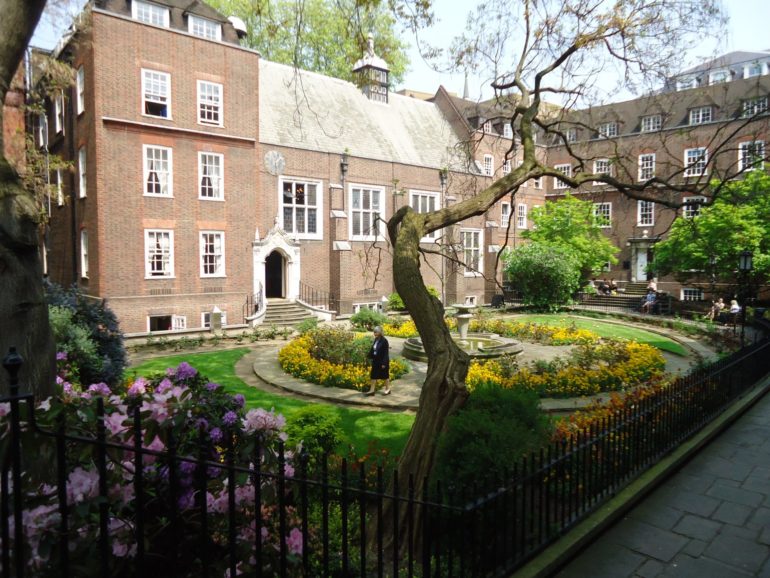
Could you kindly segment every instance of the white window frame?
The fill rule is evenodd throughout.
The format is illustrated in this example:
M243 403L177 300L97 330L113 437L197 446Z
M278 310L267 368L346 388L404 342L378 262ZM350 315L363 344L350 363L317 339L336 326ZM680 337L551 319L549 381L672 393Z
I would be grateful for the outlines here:
M507 175L511 173L512 168L511 159L506 159L503 164L502 169L503 175Z
M201 80L197 80L197 99L198 123L210 126L223 126L223 84ZM204 117L216 114L218 120L210 120ZM212 95L212 91L217 93Z
M54 103L54 116L55 134L64 133L64 123L65 119L64 117L65 113L64 108L64 93L62 89L55 94L53 99Z
M509 139L513 139L513 131L511 126L509 122L505 122L503 125L503 135L504 137Z
M488 154L484 154L483 159L483 165L482 163L483 171L485 176L490 176L490 177L494 175L494 159L493 155Z
M154 145L143 145L142 150L143 178L142 184L144 196L169 198L173 198L173 149L169 147ZM161 187L161 193L148 192L148 184L151 171L155 172ZM153 158L148 157L149 152L166 154L166 160ZM167 171L158 168L150 165L157 162L167 164ZM166 179L165 186L166 192L162 192L164 186L163 179L164 174Z
M84 68L82 65L77 69L76 78L76 90L77 100L76 98L77 113L78 115L82 114L85 110L85 73Z
M48 137L47 133L48 121L47 117L45 113L40 113L37 118L36 129L36 134L37 144L39 148L47 148L48 142Z
M751 78L756 76L760 76L766 73L765 64L760 61L755 61L748 64L744 65L743 70L743 78Z
M532 187L536 189L542 189L542 177L532 178Z
M619 129L618 124L615 120L599 124L597 130L600 138L610 138L617 137L619 133Z
M211 40L221 41L222 28L220 23L207 18L191 14L188 14L188 32L195 36Z
M703 196L694 196L690 197L683 197L682 201L683 201L682 209L683 211L682 216L685 218L692 218L698 216L700 212L700 209L707 199Z
M57 168L54 173L56 177L56 192L57 206L61 207L64 205L63 182L63 169Z
M132 18L144 23L169 28L169 12L168 8L149 2L141 0L132 0ZM149 17L145 17L138 9L145 8Z
M88 245L88 233L86 229L81 229L80 240L80 266L81 278L88 278L89 276Z
M382 312L383 308L382 304L379 300L374 302L369 302L353 303L353 314L357 313L363 310L370 310L380 312Z
M310 239L319 240L323 238L323 186L322 181L297 177L287 177L279 177L278 189L279 217L281 228L294 237L301 239ZM295 204L296 185L315 185L316 204L311 205L307 204L299 205ZM306 232L309 221L309 215L315 210L316 231L312 233L304 232L297 232L295 227L297 210L303 214ZM292 183L292 204L286 204L284 200L284 183ZM287 208L291 209L292 225L290 229L286 229L285 213ZM307 201L307 194L305 194L304 200Z
M150 69L142 69L141 70L141 115L153 118L159 118L172 120L171 77L169 73ZM166 114L152 114L147 111L147 103L152 103L165 105ZM153 86L155 83L164 90L156 90Z
M349 197L349 239L352 241L374 241L384 239L383 231L385 216L385 188L376 186L360 184L350 184L348 193ZM354 215L358 213L360 218L368 214L372 228L376 225L376 230L375 234L354 234ZM369 208L359 207L354 209L354 196L355 191L369 191L370 195ZM373 209L373 193L377 193L378 198L379 210ZM363 218L359 222L363 228Z
M684 177L698 177L708 175L708 149L705 147L695 147L697 148L685 149L684 154L684 164L685 166Z
M78 172L79 198L85 198L87 195L87 154L85 146L81 146L78 151Z
M516 216L518 229L528 229L528 224L527 217L528 209L527 205L523 203L519 203L517 206Z
M713 121L713 106L700 106L689 110L688 118L689 120L689 125L696 125L708 123Z
M739 167L739 171L751 171L764 168L765 144L763 140L757 140L753 141L746 141L739 143L738 159Z
M415 190L409 190L409 206L416 212L422 214L427 212L431 212L440 208L440 193L431 191ZM434 242L440 236L439 231L433 231L422 238L420 242Z
M686 77L681 77L676 80L676 90L679 91L685 90L697 87L697 77L693 76L688 76Z
M607 158L595 159L593 165L593 170L594 174L602 174L612 176L613 173L611 160ZM592 185L597 186L605 185L607 184L600 181L594 181Z
M172 315L172 331L179 331L187 329L187 320L186 316L180 315Z
M199 200L212 201L224 201L224 155L220 153L216 153L204 151L198 151L198 196ZM210 189L212 194L204 194L204 189ZM211 180L204 188L204 179ZM209 162L216 160L216 163Z
M511 202L501 202L501 210L500 227L507 229L509 225L511 212Z
M741 117L746 118L764 113L768 111L768 95L758 97L749 99L742 100Z
M201 327L208 330L211 326L211 319L212 311L201 312ZM221 319L221 326L223 327L227 326L227 315L226 311L220 311Z
M567 143L572 143L577 141L578 140L577 136L577 129L576 127L572 127L565 130L565 139Z
M205 278L219 278L226 277L225 236L225 232L220 230L201 230L199 233L199 249L200 277ZM206 269L210 265L207 261L207 257L213 257L215 270L207 273ZM213 244L209 241L213 241L214 252L206 253L206 248ZM218 243L219 252L216 252Z
M612 202L597 202L593 204L593 215L596 222L598 223L600 216L602 219L601 224L597 224L601 228L612 228Z
M682 287L680 294L680 301L704 301L704 293L703 289L697 288L686 287Z
M554 166L554 170L561 172L564 176L568 177L572 177L572 166L569 164L559 164ZM565 189L569 188L569 185L558 177L554 177L554 189Z
M656 153L644 153L639 155L638 160L638 181L646 181L655 177L656 169Z
M662 127L662 115L658 114L643 116L641 120L641 131L643 133L660 131Z
M463 268L465 277L478 277L483 275L483 264L484 255L483 250L484 244L483 229L467 228L460 229L461 244L463 248L463 255L462 259L464 264ZM476 269L468 266L469 260L467 257L469 251L478 253L477 260L478 265ZM478 234L478 245L473 247L467 247L466 242L467 234L472 236ZM471 257L471 263L473 258Z
M709 71L708 80L709 85L724 83L731 81L731 74L729 69L718 69L718 70Z
M144 229L144 251L145 273L145 279L163 279L174 278L174 230L170 229ZM154 239L157 248L159 238L168 238L168 252L164 257L163 247L161 247L161 260L165 263L164 268L160 270L162 274L153 275L152 265L152 261L155 255L154 248L152 253L150 245Z
M482 126L482 130L484 134L492 134L492 121L488 120L484 122Z
M647 200L637 200L637 226L654 226L655 222L655 203Z

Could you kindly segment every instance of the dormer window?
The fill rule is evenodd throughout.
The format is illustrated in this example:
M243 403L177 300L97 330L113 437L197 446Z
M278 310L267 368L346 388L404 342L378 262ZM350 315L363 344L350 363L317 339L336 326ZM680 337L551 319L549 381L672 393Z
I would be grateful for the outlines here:
M617 122L607 122L599 125L597 131L600 137L606 138L610 138L618 136L618 126Z
M697 78L693 76L688 77L681 77L676 80L676 90L680 91L697 87Z
M568 143L572 143L577 141L578 139L577 128L572 127L566 130L565 134L565 138Z
M690 109L689 114L689 124L692 125L702 124L710 122L713 120L713 112L711 106L705 106L701 107Z
M745 118L764 113L768 111L768 97L765 96L744 100L742 102L741 116Z
M744 75L743 73L744 78L749 78L762 75L765 73L765 64L761 62L751 62L753 63L746 64L743 69Z
M482 129L485 134L491 134L492 132L492 122L488 120L484 122L483 121Z
M511 125L507 122L503 124L503 136L506 138L512 139L513 137L513 131Z
M718 70L709 73L709 85L727 82L731 79L731 75L729 70Z
M168 8L151 3L138 0L133 0L132 5L132 17L137 20L149 24L165 27L169 27L169 12Z
M662 127L662 116L658 114L659 115L650 115L642 117L641 122L641 132L650 132L659 131Z
M191 14L188 18L188 32L194 35L212 40L221 40L221 25L217 22Z

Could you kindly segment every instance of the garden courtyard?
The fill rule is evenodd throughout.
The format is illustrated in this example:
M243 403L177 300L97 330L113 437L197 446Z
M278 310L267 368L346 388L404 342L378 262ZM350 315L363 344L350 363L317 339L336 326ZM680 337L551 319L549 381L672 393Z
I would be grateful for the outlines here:
M148 375L186 361L212 380L222 384L233 394L239 393L246 398L246 407L273 408L290 419L295 412L309 406L320 406L325 414L339 418L344 441L359 456L374 450L384 450L392 456L399 456L411 428L427 366L424 362L403 360L409 367L409 372L394 381L391 395L364 396L359 390L315 384L288 374L279 364L279 352L289 343L285 337L239 347L233 347L211 351L205 346L192 351L171 354L149 350L132 354L129 371L141 375ZM654 347L663 355L667 375L684 374L696 364L716 358L717 352L701 337L694 337L685 332L616 319L583 317L579 315L552 314L502 315L494 314L494 320L589 331L602 338L627 340ZM546 344L531 340L521 340L523 351L515 358L520 366L551 362L565 357L575 348L574 344ZM609 397L608 392L591 395L578 395L571 397L541 397L541 408L555 416L563 416ZM391 357L400 356L405 338L389 335ZM345 320L330 325L340 328L350 326Z

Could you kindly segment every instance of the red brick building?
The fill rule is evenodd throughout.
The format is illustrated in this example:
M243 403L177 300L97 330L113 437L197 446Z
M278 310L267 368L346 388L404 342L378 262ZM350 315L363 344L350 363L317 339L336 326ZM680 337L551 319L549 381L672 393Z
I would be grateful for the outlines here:
M429 101L389 92L387 64L376 56L374 45L353 68L366 80L362 86L267 61L237 43L243 23L222 16L203 3L186 0L94 0L80 30L56 52L77 70L75 87L51 101L48 113L48 149L74 161L74 170L55 175L61 191L53 213L49 265L51 278L64 284L77 283L89 294L108 299L127 334L208 327L212 312L222 311L225 324L258 323L265 311L264 298L310 301L309 295L333 295L329 305L342 314L379 305L394 290L383 220L408 203L418 211L433 210L473 194L516 166L514 136L499 105L458 99L441 88ZM562 192L550 179L539 179L480 216L424 240L426 248L454 246L466 266L455 265L429 253L423 267L426 283L439 289L446 302L490 303L502 275L495 265L500 247L518 244L533 207ZM643 226L634 204L619 197L612 200L612 233L623 248L624 278L637 278L642 257L673 217L653 207L653 224ZM655 147L650 131L640 130L636 105L626 103L590 113L617 118L619 138L576 137L582 146L599 149L619 140L631 147ZM564 148L542 139L537 151L550 165L567 164ZM765 77L744 82L757 84L766 101L768 91ZM726 108L724 118L715 116L705 130L730 120ZM685 94L710 94L710 90L694 88ZM613 195L602 188L585 194Z

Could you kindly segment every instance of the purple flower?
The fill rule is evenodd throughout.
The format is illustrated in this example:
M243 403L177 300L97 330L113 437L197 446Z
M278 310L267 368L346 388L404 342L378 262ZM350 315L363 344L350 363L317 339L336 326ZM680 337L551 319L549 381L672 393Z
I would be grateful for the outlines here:
M100 382L102 383L96 383L89 386L88 391L95 394L100 396L107 397L111 395L111 391L109 387L108 387L106 383Z
M158 385L156 388L156 393L162 394L164 393L173 387L173 383L167 378L164 378Z
M194 472L196 468L196 464L192 462L185 461L180 464L179 468L180 472L186 475L190 475Z
M224 425L231 426L235 424L238 420L237 414L233 411L229 411L224 414L222 420Z
M65 352L57 352L56 355L56 360L59 361L66 361L68 358L68 354Z
M127 395L130 396L143 395L146 391L146 381L143 377L138 377L134 382L127 390Z
M237 395L233 396L233 400L238 407L243 407L245 403L245 399L243 395L241 394L235 394Z
M210 434L211 440L216 443L217 443L221 442L223 438L223 434L220 428L216 427L215 427L211 429Z
M206 391L207 389L210 393L216 390L220 387L217 383L210 382L205 385Z
M186 510L193 507L194 503L193 492L190 488L180 496L178 500L178 507L182 510Z
M196 422L196 427L199 429L203 428L202 429L206 430L209 426L208 421L204 418L199 418Z
M176 378L179 380L185 380L196 376L198 371L186 362L181 362L176 370Z

